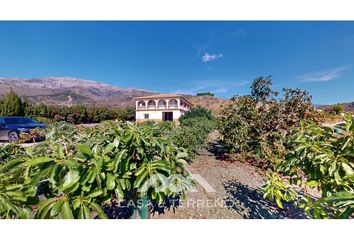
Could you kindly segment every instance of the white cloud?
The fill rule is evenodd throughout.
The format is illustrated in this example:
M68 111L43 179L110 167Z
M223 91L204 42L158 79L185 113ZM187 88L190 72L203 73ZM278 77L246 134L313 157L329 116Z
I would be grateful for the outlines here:
M324 70L310 73L304 74L297 77L301 82L317 82L330 81L335 79L342 75L343 71L348 67L346 66L342 66L332 69Z
M223 57L223 54L209 54L206 52L202 57L202 61L204 62L208 62L217 60Z

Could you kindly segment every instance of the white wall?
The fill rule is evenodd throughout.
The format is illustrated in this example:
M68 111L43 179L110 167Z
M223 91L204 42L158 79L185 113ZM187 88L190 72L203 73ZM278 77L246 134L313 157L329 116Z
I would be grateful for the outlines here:
M180 110L169 110L163 111L145 110L147 111L143 110L145 111L136 111L136 120L138 121L145 120L143 121L152 120L158 120L162 121L162 113L165 112L173 112L173 120L178 120L182 113ZM145 119L144 116L145 114L149 114L149 119Z

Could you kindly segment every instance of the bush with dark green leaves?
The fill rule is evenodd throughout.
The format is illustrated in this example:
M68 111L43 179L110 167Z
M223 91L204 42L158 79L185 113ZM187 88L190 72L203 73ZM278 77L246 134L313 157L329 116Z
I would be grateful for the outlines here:
M298 89L283 89L284 98L280 99L275 98L279 94L271 89L272 80L269 76L257 78L251 86L252 95L242 96L234 96L231 101L222 108L218 123L218 129L220 133L220 141L224 144L226 152L233 153L241 153L247 157L256 158L261 159L265 166L277 161L283 157L286 152L286 147L285 143L289 132L292 128L299 126L301 120L308 122L318 122L321 114L317 112L312 104L310 95L305 91Z
M211 112L203 107L198 106L185 113L180 119L180 127L175 132L173 136L174 141L177 145L187 149L190 155L194 156L198 150L205 146L206 141L210 132L215 129L216 122Z
M176 129L172 136L173 142L178 146L182 147L188 151L189 155L194 157L198 150L199 150L205 146L208 135L214 128L214 123L211 121L204 118L197 118L193 119L189 119L184 121L186 122Z
M210 92L200 92L195 95L199 96L214 96L214 94Z
M64 123L56 124L49 130L46 141L35 146L23 148L16 145L10 145L0 146L0 158L6 158L6 162L0 165L0 218L108 218L101 207L114 202L131 201L137 206L141 198L146 198L154 202L158 205L162 204L166 198L180 196L184 197L184 192L194 184L189 178L189 172L187 166L188 155L185 150L176 146L169 138L154 136L151 128L113 122L106 122L102 125L92 128L74 127Z
M135 117L135 111L133 108L119 109L114 109L103 106L86 106L82 105L64 106L47 105L42 103L38 104L31 104L17 96L15 92L11 91L2 99L0 99L0 116L26 116L31 117L45 123L58 122L65 121L72 124L97 123L107 120L113 120L115 119L133 121Z
M354 217L354 118L348 113L344 118L345 122L344 126L340 126L341 131L335 131L331 128L319 126L318 124L303 124L298 128L293 129L290 135L289 144L291 148L282 160L274 168L273 173L269 174L268 180L263 188L264 197L276 201L279 207L282 207L282 202L293 202L302 208L309 217L318 218L350 218ZM296 190L295 186L299 187L304 186L318 190L321 195L318 199L310 196L298 194Z
M209 110L200 106L198 106L192 108L181 116L179 120L181 124L184 124L185 120L189 119L204 118L211 121L214 121L214 118L212 112Z

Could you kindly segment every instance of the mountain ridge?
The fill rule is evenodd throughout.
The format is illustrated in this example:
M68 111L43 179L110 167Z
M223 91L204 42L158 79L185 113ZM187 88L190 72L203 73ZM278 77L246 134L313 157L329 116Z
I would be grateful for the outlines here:
M96 81L83 79L72 77L49 77L27 78L5 77L0 77L0 96L4 95L11 90L12 90L21 97L27 98L30 103L43 103L51 105L71 105L75 104L94 105L105 105L113 107L127 107L134 106L133 98L139 96L144 96L158 93L153 91L137 88L128 88L116 86Z

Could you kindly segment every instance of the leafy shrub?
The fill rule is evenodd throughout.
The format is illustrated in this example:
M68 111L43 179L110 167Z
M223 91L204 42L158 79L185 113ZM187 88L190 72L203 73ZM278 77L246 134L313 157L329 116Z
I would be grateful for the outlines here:
M182 147L187 150L190 156L194 157L198 150L202 148L205 144L207 138L210 131L212 131L214 127L214 123L213 122L202 117L191 119L185 119L183 123L179 128L177 128L172 136L173 142L178 146Z
M51 124L56 120L44 117L36 116L32 118L39 122L47 125Z
M210 92L200 92L195 95L199 96L214 96L214 94Z
M197 150L203 147L205 143L209 133L215 128L215 120L212 114L208 109L198 106L193 108L180 117L180 128L177 129L172 137L177 145L186 149L191 156L195 156Z
M31 104L17 96L15 92L11 91L0 100L0 115L5 116L26 116L34 118L44 123L65 121L72 124L93 123L97 123L106 120L112 120L116 119L123 120L133 120L135 116L135 111L133 108L119 109L112 109L102 106L94 106L90 107L82 105L64 106L57 106L41 104Z
M39 128L36 128L32 129L28 132L20 132L19 137L19 142L27 142L31 141L32 142L36 142L36 140L44 135L43 132L45 132L41 129Z
M207 119L203 117L199 117L195 118L189 118L184 120L180 125L176 125L175 123L170 121L162 122L147 121L141 124L142 127L148 128L152 129L154 136L159 137L165 137L171 139L174 145L185 149L190 157L190 159L193 159L198 150L204 147L207 138L210 131L214 129L215 122Z
M160 205L166 197L181 195L193 184L188 179L189 173L187 167L188 156L184 150L174 145L169 138L155 136L150 128L115 122L106 122L99 127L89 128L74 127L67 124L60 123L54 125L47 135L47 141L33 147L21 148L4 146L0 147L0 157L8 158L8 161L0 166L0 218L91 218L96 217L107 218L101 207L113 201L133 201L136 205L141 197L146 197ZM38 192L42 189L44 196L39 199ZM180 173L184 178L173 176ZM38 208L33 212L33 208Z
M330 113L334 113L332 114L338 115L342 113L343 111L344 113L345 108L344 106L338 103L338 104L335 105L325 109L325 111L329 112Z
M292 150L288 152L283 160L275 168L278 176L276 181L268 181L264 189L266 197L272 200L275 199L280 206L282 200L285 201L295 200L305 211L309 216L317 218L347 218L353 216L354 209L354 119L350 114L345 116L346 125L341 127L342 133L335 133L332 128L318 126L317 124L303 125L298 128L292 130L289 145ZM294 185L300 186L305 185L311 188L316 188L321 191L322 196L318 200L303 196L297 196L295 195L291 198L285 198L283 183L285 179ZM274 186L278 186L278 190L274 192Z
M193 108L182 115L179 120L182 123L180 124L184 124L184 121L188 119L202 118L206 118L208 120L213 121L214 119L212 112L205 108L198 106L197 107L193 107Z
M25 105L26 107L27 103L28 102L22 101L22 99L17 96L15 92L11 90L5 95L3 99L0 99L0 116L19 116L23 115L25 110Z
M311 96L305 91L297 89L283 89L284 98L279 100L275 99L278 93L274 92L271 88L271 78L266 78L260 77L252 85L252 96L236 96L232 98L230 103L226 105L222 108L221 115L219 119L218 127L220 134L220 139L223 143L227 152L232 153L237 153L263 159L264 164L275 162L282 158L286 152L286 148L285 144L289 130L299 125L301 119L310 122L315 122L319 121L319 115L311 103Z

